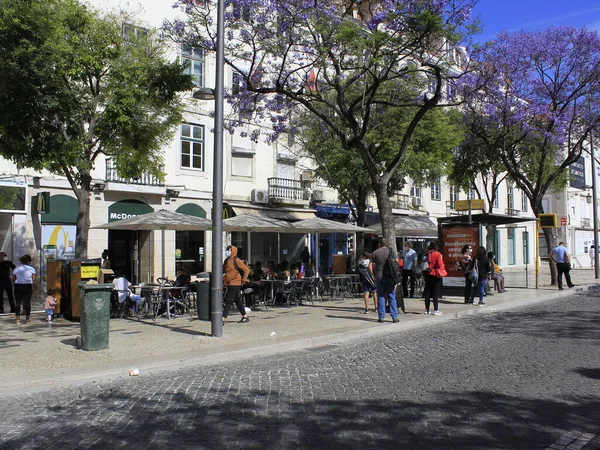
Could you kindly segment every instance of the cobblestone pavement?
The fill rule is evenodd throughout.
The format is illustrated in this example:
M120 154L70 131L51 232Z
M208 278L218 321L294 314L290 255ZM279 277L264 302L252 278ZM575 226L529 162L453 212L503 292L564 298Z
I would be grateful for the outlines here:
M297 448L350 449L408 448L415 449L547 449L599 448L600 420L600 312L599 293L590 291L521 308L487 315L469 316L408 330L348 344L330 345L277 356L260 357L205 367L193 367L177 371L2 398L0 412L0 449L75 449L138 448L219 449L228 448L293 449Z

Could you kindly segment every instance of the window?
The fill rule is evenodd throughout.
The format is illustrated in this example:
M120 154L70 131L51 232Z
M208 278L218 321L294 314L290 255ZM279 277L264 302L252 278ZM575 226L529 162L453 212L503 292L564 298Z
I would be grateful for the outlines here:
M185 68L183 72L192 76L194 85L198 87L203 86L203 77L204 55L202 49L194 48L185 44L182 47L182 62Z
M514 209L514 187L510 184L507 189L507 207L509 211L515 210Z
M521 211L523 212L527 212L529 203L528 199L524 192L521 192Z
M233 14L235 18L239 20L240 19L244 20L246 22L250 22L250 7L241 5L238 3L233 3Z
M233 71L232 76L232 94L234 95L239 94L242 90L244 85L243 82L243 77L241 73Z
M203 152L204 148L204 127L199 125L186 124L182 124L181 129L181 167L193 169L204 170L204 156Z
M499 208L499 195L498 188L495 189L494 199L492 207L495 208Z
M249 178L253 177L253 154L237 153L232 154L232 176L249 177Z
M477 194L475 189L470 187L467 193L467 198L468 200L472 200L477 199Z
M455 203L458 199L459 201L459 196L460 190L454 186L450 186L450 208L453 209L455 208Z
M431 199L433 200L440 201L441 199L441 185L439 177L435 182L431 184Z
M413 185L410 189L410 196L414 198L421 198L421 188Z

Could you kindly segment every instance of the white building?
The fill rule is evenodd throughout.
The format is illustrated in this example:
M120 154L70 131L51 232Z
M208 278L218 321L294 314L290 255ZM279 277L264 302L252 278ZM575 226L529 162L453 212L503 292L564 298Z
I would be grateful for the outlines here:
M134 180L122 180L110 159L103 160L94 170L95 187L90 216L92 227L108 222L154 210L167 209L210 218L212 205L213 129L212 106L211 102L194 100L190 91L183 121L170 144L164 147L165 183L144 176ZM239 214L263 215L286 220L296 220L313 216L315 212L338 201L336 192L312 179L310 162L297 157L286 143L281 142L271 146L225 132L224 139L224 215ZM44 253L52 250L52 244L62 248L66 258L72 255L77 211L75 197L65 179L59 176L19 169L3 160L0 172L3 182L24 189L24 204L19 212L0 212L0 246L12 259L29 252L38 265L43 267ZM134 282L150 282L160 275L160 233L90 229L87 251L90 258L98 258L105 248L109 249L113 266L124 268L127 276ZM421 187L408 184L402 193L392 198L395 214L429 216L432 220L455 214L455 201L466 199L466 194L457 192L443 180L431 186ZM525 264L532 264L536 254L534 221L516 225L502 225L495 228L494 249L502 269L519 271ZM193 272L209 269L211 262L210 232L182 232L166 231L167 276L173 278L177 261L183 263ZM564 194L563 205L568 197L569 209L558 214L569 219L561 232L568 236L578 258L587 252L590 207L576 200L580 196L568 189ZM303 236L281 234L279 243L276 234L256 233L253 240L251 262L273 255L273 247L286 250L276 258L295 260L306 242ZM192 49L172 46L173 57L188 61L198 86L214 86L215 61L212 55L204 55ZM502 183L496 204L486 207L490 212L517 217L533 218L526 197L508 183ZM140 6L128 6L129 11L137 11L135 27L159 27L165 18L172 18L177 14L170 2L152 1ZM234 233L224 241L247 249L248 237L245 233ZM50 214L40 214L42 197L41 192L49 192ZM104 0L93 5L109 9L123 6L120 0ZM231 69L225 68L225 86L230 88L234 80ZM560 197L556 196L545 209L559 211ZM331 245L330 254L338 250Z

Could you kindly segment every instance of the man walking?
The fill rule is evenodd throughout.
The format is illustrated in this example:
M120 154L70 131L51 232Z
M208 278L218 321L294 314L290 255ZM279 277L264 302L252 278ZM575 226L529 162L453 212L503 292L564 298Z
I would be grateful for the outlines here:
M378 322L383 324L386 313L386 300L389 301L389 308L390 314L394 323L399 322L397 305L395 291L395 286L393 282L385 277L383 273L386 262L391 252L394 259L397 257L388 245L388 241L384 238L380 238L379 243L379 248L373 252L372 257L375 268L375 275L377 288L378 304Z
M0 313L4 313L4 291L6 291L11 313L15 313L15 304L13 292L12 277L12 270L16 269L13 262L6 259L7 254L4 252L0 252Z
M567 250L565 243L561 241L551 252L550 257L556 264L558 273L558 286L559 290L563 290L562 278L562 274L564 274L567 284L569 288L573 287L574 285L571 280L570 273L570 256Z
M402 285L403 295L405 298L409 296L408 283L410 280L410 298L414 298L415 280L415 272L416 264L418 257L417 253L412 247L411 242L406 242L405 246L404 259L403 257L404 264L402 272Z

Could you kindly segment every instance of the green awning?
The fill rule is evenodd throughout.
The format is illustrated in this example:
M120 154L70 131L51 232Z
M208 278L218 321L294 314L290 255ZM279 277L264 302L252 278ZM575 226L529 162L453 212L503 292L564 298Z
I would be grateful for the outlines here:
M77 199L74 197L59 194L50 196L50 213L40 215L40 219L41 223L70 224L76 224L79 208Z
M143 214L154 212L154 209L145 203L137 200L124 200L111 204L108 209L108 222L112 222L137 216Z
M206 218L206 211L200 206L196 204L192 203L187 203L180 206L176 209L176 212L193 216L197 217Z

